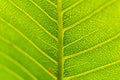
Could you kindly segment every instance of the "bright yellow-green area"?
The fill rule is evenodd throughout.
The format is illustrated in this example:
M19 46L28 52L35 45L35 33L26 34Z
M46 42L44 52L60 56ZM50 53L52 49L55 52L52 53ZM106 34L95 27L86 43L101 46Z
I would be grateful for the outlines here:
M0 80L120 80L120 0L0 0Z

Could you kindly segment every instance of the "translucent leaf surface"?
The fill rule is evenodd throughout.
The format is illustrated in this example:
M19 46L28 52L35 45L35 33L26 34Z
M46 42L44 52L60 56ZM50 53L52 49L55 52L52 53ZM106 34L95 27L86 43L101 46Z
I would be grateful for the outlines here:
M0 0L0 79L3 80L120 80L120 0Z

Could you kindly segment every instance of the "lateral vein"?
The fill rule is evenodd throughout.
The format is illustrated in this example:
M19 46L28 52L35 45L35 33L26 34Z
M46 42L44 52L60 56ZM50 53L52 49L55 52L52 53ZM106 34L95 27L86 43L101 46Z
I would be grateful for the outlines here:
M49 0L47 0L50 4L57 8L57 5L51 1Z
M49 75L53 78L56 79L56 77L52 74L43 66L36 60L32 57L29 55L27 54L29 53L27 53L21 49L22 48L16 47L18 46L14 44L8 40L1 36L0 35L0 39L1 39L5 42L9 44L12 44L12 47L19 51L20 52L27 57L37 65L42 69Z
M6 71L14 76L20 80L24 80L22 76L19 75L15 72L6 66L2 64L0 64L0 67L4 69Z
M78 56L92 50L102 46L103 45L104 45L110 42L119 37L120 37L120 33L118 33L118 34L105 41L98 44L92 47L82 51L72 55L66 56L65 59L67 59Z
M50 36L57 41L58 39L49 32L39 23L30 15L19 7L13 2L10 0L8 0L11 4L23 13L35 23L37 24L35 25L38 25L41 29L42 27L42 31L43 30Z
M99 70L101 70L111 66L116 64L120 63L120 60L113 62L99 67L93 69L79 74L68 77L64 78L67 80L71 80L71 79L79 77L85 75L95 72Z
M69 10L73 8L85 0L79 0L72 5L63 10L62 14L63 13L64 13Z
M102 6L96 10L89 14L85 17L79 21L65 28L64 27L64 31L68 30L76 26L85 21L93 16L107 7L116 1L117 0L112 0L106 3Z
M2 52L0 52L0 55L5 58L7 59L16 65L20 68L33 79L36 80L38 80L35 76L22 65L18 62L16 61L11 57Z
M0 17L0 20L7 24L7 25L13 29L18 33L31 44L40 52L50 60L56 64L58 63L52 58L44 52L32 41L24 34L16 28L11 24L6 21Z
M50 19L56 23L57 23L57 20L56 20L52 17L44 10L36 3L32 0L28 0L32 3L39 9Z

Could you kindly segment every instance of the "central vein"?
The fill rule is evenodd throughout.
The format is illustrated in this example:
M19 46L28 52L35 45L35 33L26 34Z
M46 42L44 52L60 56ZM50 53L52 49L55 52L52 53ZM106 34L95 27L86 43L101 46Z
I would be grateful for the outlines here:
M63 22L62 18L63 14L62 16L62 0L58 0L57 4L58 16L58 80L63 80L63 74L64 70L63 69L64 65L63 54L63 24L62 20Z

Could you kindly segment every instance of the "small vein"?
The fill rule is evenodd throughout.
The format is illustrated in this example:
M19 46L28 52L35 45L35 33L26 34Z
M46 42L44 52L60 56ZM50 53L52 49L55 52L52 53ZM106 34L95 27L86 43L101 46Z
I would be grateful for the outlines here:
M99 30L94 30L96 31L93 31L87 34L76 40L70 43L63 47L64 48L65 48L81 40L84 38L89 36L94 33L98 31Z
M79 21L65 28L64 27L64 31L68 30L76 26L90 18L96 14L104 9L109 6L117 0L112 0L108 2L96 10L89 14L85 17Z
M0 67L6 71L14 76L20 80L24 80L24 78L23 77L19 75L15 72L9 68L2 64L0 64Z
M58 23L56 22L58 21L53 18L45 11L36 3L32 0L28 0L32 3L39 9L50 19L56 23Z
M4 22L5 23L14 30L18 33L31 44L40 52L50 60L56 64L58 63L52 58L44 52L34 43L25 35L16 28L11 24L6 21L0 17L0 20Z
M99 67L93 69L79 74L73 76L67 77L66 76L65 80L71 80L71 79L79 77L85 75L95 72L99 70L105 69L106 68L117 64L120 63L120 60L113 62Z
M73 8L85 0L79 0L72 5L63 10L62 13L63 14L69 10Z
M7 59L16 65L29 75L33 80L39 80L30 72L23 66L18 62L16 61L11 57L2 52L0 52L0 55Z
M85 62L85 63L80 64L82 63L80 63L70 66L64 69L65 70L70 69L77 66L78 68L78 66L87 64L89 62Z
M53 78L56 79L56 77L52 74L43 66L36 60L29 55L27 54L29 53L27 53L20 48L18 47L13 43L1 36L0 35L0 39L1 39L5 42L9 44L11 44L11 46L20 52L27 57L36 64L42 69L49 75Z
M118 34L105 41L94 46L85 50L78 52L78 53L67 56L65 56L65 59L67 59L78 56L92 50L100 47L110 42L119 37L120 37L120 33L118 33Z
M51 1L49 0L46 1L48 2L52 5L57 8L57 5Z
M46 44L50 46L56 50L58 50L58 49L49 43L45 41L39 37L37 37L39 40Z
M31 16L26 12L23 10L10 0L8 0L11 4L23 13L35 23L37 24L35 25L37 25L41 28L50 36L57 41L57 38L54 36L49 32L41 25L40 26L40 22L39 24L34 18L31 17L33 16Z

